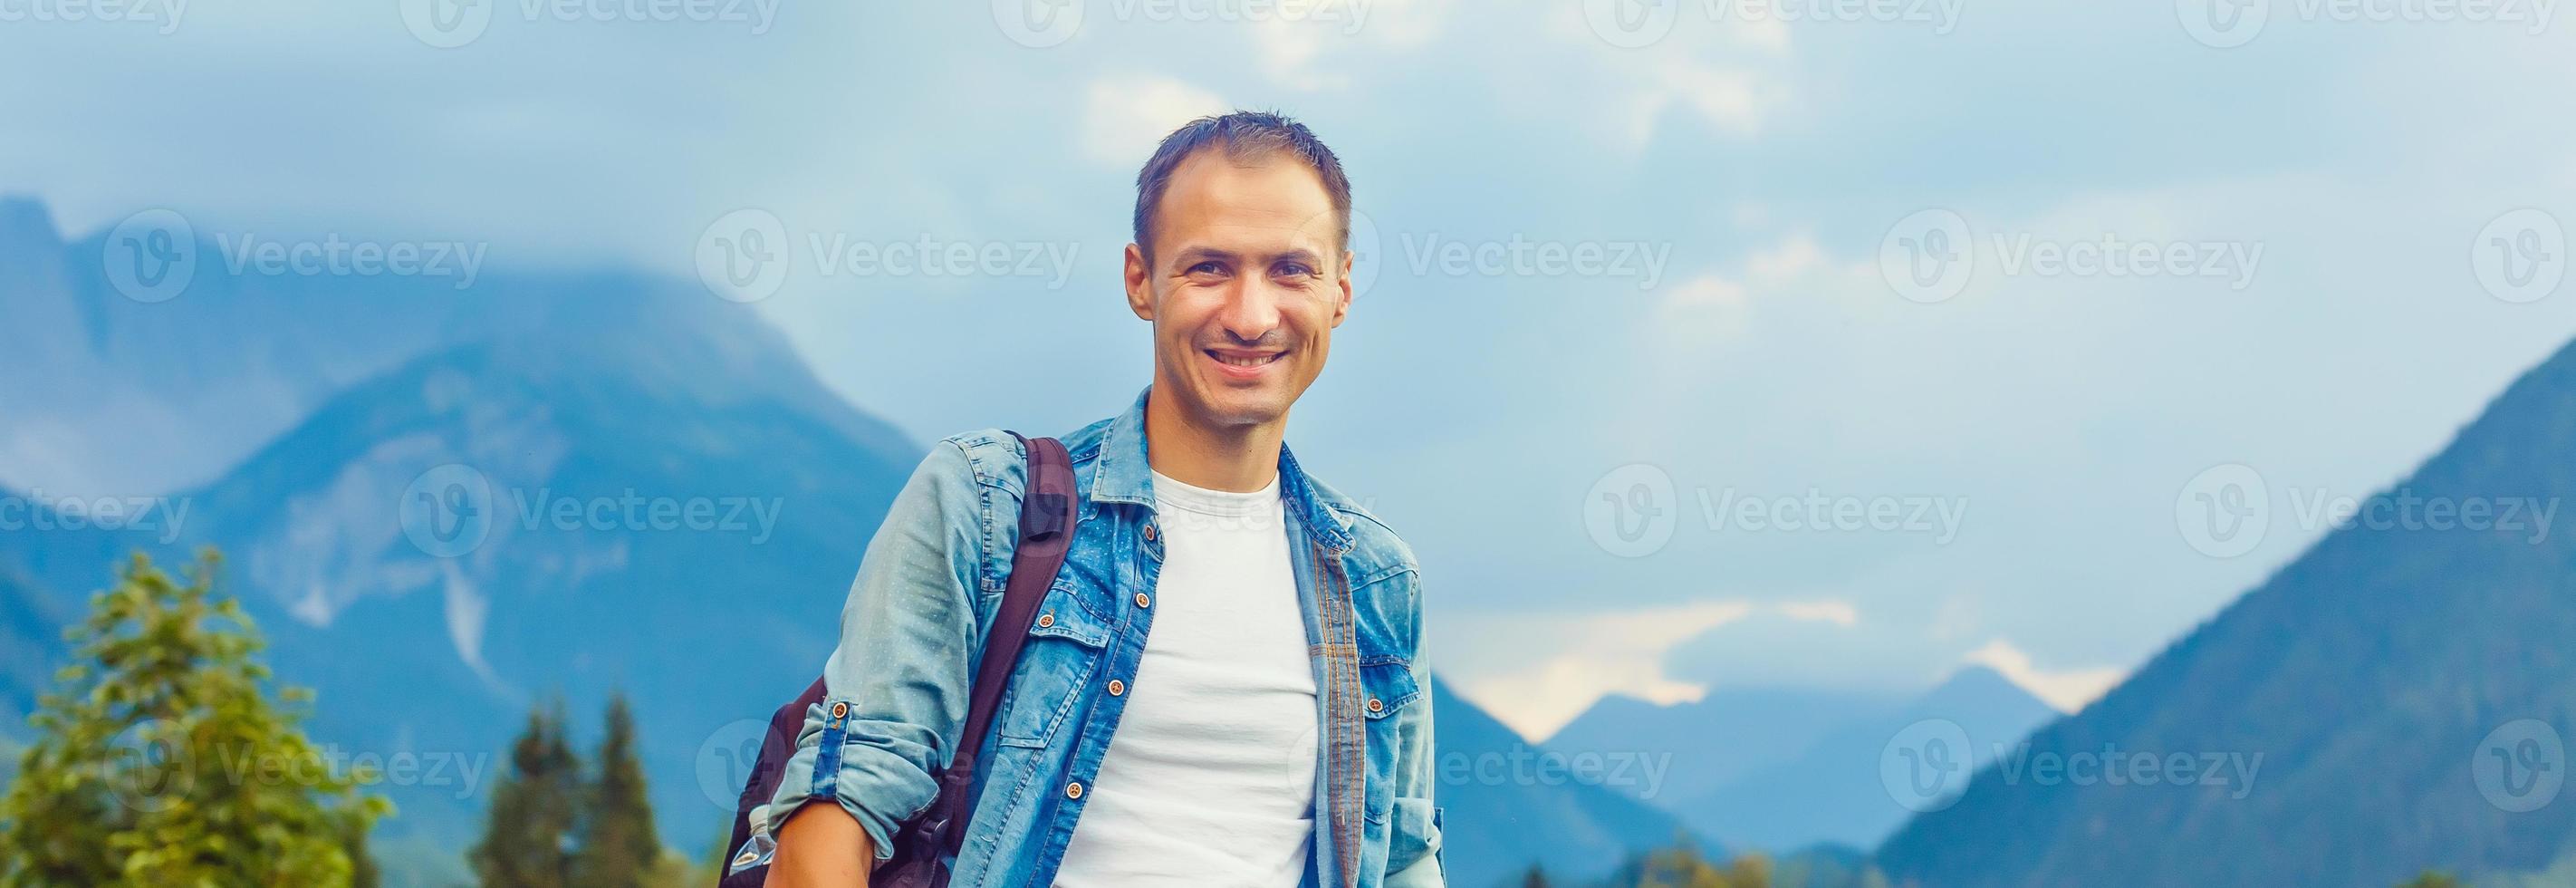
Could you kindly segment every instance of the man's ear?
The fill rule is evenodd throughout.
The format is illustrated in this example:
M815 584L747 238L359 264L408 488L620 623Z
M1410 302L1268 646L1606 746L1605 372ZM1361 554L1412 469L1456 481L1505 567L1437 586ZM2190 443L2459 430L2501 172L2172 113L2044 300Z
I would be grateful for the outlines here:
M1134 314L1142 320L1153 321L1152 284L1151 268L1139 245L1131 243L1126 247L1124 255L1124 281L1127 300Z
M1341 253L1339 274L1337 276L1338 297L1330 321L1331 326L1337 328L1347 316L1354 295L1351 277L1355 254L1345 248Z

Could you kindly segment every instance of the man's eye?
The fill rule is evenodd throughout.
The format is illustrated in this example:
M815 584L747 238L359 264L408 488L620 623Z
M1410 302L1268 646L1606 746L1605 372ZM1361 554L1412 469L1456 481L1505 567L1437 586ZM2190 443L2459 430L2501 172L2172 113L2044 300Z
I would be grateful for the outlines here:
M1275 272L1282 277L1311 277L1316 274L1311 268L1299 263L1282 263Z
M1214 261L1204 261L1188 267L1186 274L1221 274L1224 270L1221 264Z

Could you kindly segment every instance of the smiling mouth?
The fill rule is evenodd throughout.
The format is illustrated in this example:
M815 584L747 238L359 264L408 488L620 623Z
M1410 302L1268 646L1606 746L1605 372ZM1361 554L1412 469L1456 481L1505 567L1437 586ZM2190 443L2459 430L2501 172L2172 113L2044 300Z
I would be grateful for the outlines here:
M1241 353L1228 353L1210 349L1203 349L1202 353L1225 366L1243 369L1256 369L1271 364L1284 357L1285 352L1245 354Z

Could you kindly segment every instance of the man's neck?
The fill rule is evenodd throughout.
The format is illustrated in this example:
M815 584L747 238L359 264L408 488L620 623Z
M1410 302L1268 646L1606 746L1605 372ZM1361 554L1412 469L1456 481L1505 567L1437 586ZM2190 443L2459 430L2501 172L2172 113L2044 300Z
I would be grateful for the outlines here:
M1190 423L1159 389L1149 393L1145 413L1148 460L1153 471L1192 486L1227 492L1259 492L1276 478L1284 433L1285 415L1273 422L1247 426L1207 429Z

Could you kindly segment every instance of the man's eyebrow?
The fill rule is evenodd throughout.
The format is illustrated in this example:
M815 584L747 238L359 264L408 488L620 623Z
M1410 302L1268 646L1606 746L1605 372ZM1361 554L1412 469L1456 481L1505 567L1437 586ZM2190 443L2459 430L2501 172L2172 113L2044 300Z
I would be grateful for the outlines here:
M1184 269L1201 261L1216 260L1238 265L1242 257L1241 253L1207 246L1191 246L1174 253L1174 262ZM1273 264L1283 261L1293 261L1319 267L1322 261L1317 253L1303 248L1293 248L1269 255L1265 264Z
M1178 251L1174 255L1174 261L1180 267L1185 269L1202 261L1217 260L1232 263L1240 258L1239 254L1218 248L1202 246L1191 246Z

